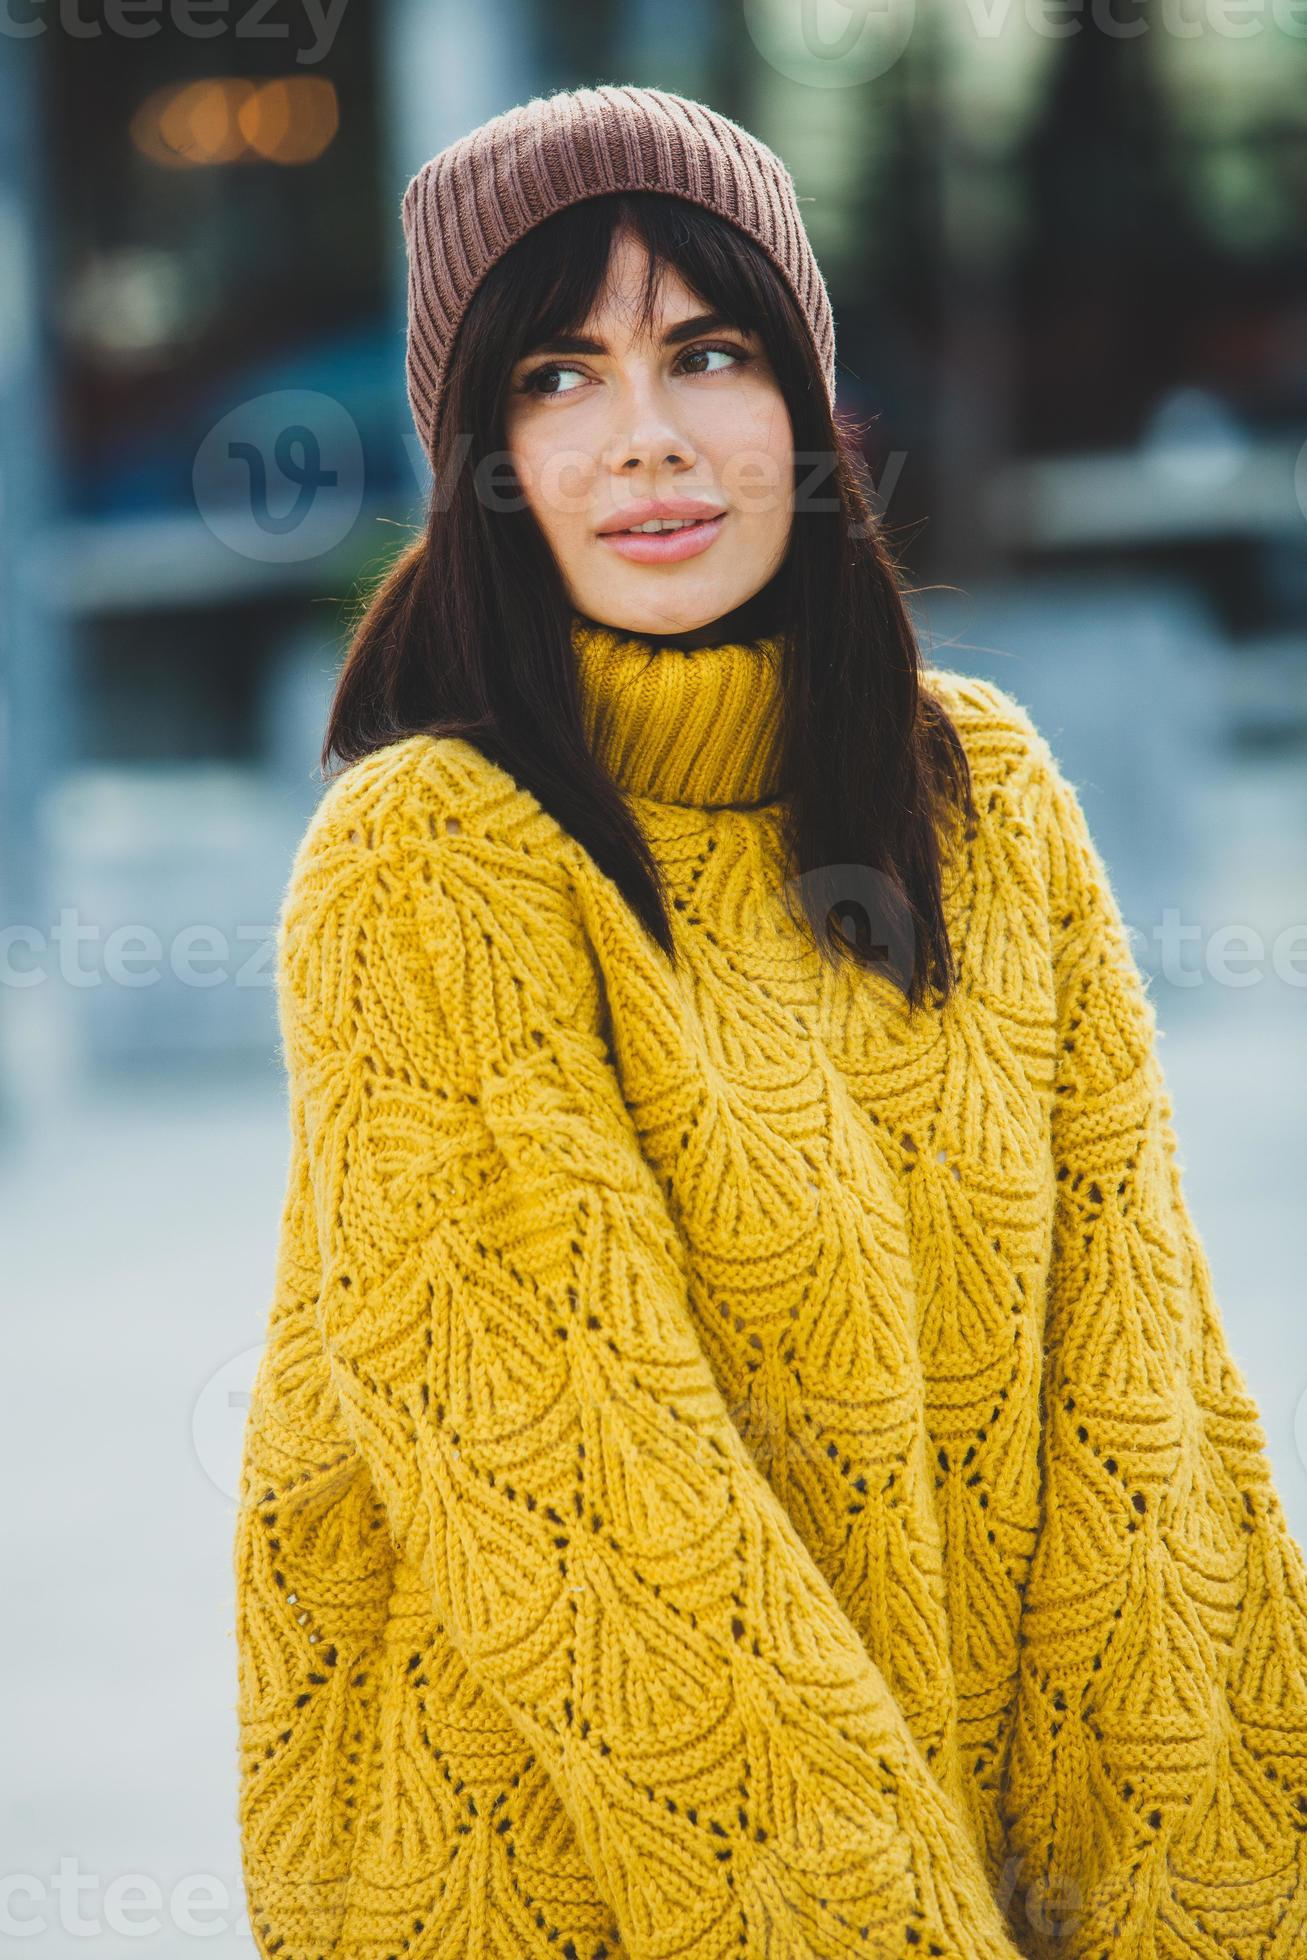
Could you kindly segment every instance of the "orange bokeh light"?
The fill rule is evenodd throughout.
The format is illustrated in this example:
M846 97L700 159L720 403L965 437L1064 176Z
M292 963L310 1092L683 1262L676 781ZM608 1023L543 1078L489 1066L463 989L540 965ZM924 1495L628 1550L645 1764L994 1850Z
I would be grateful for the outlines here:
M239 77L217 77L154 91L139 107L131 121L131 139L144 156L163 167L180 168L249 162L295 165L313 162L328 148L339 128L339 104L334 86L326 78L295 76L260 84Z
M267 160L285 164L299 164L315 160L328 146L338 130L338 104L334 86L326 78L294 77L261 85L241 107L239 119L242 133L249 147Z

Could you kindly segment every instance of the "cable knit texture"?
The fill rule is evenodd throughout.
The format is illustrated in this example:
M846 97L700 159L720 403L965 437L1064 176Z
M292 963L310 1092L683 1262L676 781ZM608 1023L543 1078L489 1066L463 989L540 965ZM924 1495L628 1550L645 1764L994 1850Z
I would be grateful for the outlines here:
M289 1088L290 1164L266 1343L248 1416L235 1544L242 1854L254 1941L262 1955L587 1960L1014 1960L1284 1960L1307 1951L1307 1572L1276 1495L1259 1415L1228 1345L1182 1185L1153 1009L1075 791L1013 695L960 673L929 673L968 745L978 817L949 834L944 891L962 984L950 1002L912 1014L887 977L823 960L783 901L775 665L765 644L681 654L575 619L574 640L590 739L627 790L666 875L681 964L675 971L592 861L515 781L462 739L405 738L354 765L328 787L297 851L278 926L278 999Z

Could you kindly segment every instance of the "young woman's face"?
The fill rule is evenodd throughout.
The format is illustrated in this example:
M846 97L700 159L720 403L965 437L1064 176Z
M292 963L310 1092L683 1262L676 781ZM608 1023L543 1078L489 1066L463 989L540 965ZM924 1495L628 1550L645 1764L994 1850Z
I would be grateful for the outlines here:
M757 334L707 322L711 316L670 267L665 270L651 334L638 335L638 303L644 266L643 246L625 232L616 238L607 283L580 337L536 349L516 364L511 377L506 437L523 492L555 556L574 607L591 618L633 633L691 632L747 601L775 574L786 554L793 514L793 437L786 405ZM648 502L671 504L668 516L693 519L688 529L633 536L628 527L649 519Z

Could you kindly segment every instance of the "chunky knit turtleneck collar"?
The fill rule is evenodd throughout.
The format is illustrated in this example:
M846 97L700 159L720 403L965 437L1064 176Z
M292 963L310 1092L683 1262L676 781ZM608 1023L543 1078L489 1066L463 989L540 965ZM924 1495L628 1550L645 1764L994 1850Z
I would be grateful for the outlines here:
M666 803L705 807L742 807L771 801L782 793L780 767L782 642L777 636L722 643L685 651L573 614L572 633L585 730L593 753L628 793Z

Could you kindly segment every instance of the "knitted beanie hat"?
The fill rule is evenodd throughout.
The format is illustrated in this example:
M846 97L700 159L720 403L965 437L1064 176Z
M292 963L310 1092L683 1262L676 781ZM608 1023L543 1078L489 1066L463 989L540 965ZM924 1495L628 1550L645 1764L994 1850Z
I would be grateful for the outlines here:
M564 206L604 193L636 189L676 195L713 210L752 237L786 278L810 330L833 406L835 398L834 322L829 296L804 227L793 178L777 154L740 126L702 103L650 87L604 85L538 96L485 122L438 153L412 178L403 196L402 219L408 255L407 383L414 420L428 455L434 458L444 382L456 333L476 288L496 261L528 230Z

